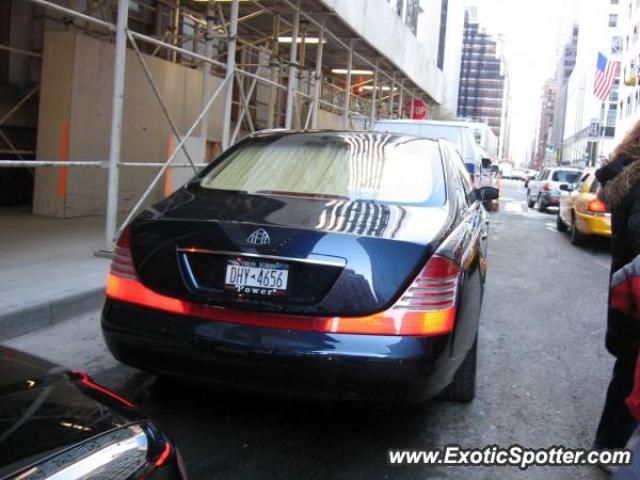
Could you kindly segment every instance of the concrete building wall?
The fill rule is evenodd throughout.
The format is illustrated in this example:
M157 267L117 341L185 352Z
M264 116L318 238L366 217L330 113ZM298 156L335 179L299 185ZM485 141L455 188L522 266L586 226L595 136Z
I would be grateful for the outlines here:
M453 116L457 114L458 99L460 82L461 63L464 27L464 21L465 9L463 0L447 0L446 34L444 40L444 57L443 72L446 79L444 87L442 108Z
M114 45L78 33L68 32L46 32L43 62L42 87L39 117L37 158L44 160L62 159L81 161L107 160L109 156L109 135L111 118ZM128 49L126 65L126 81L121 160L125 162L161 162L166 159L172 132L133 52ZM105 211L107 170L96 168L42 169L37 170L33 213L64 217L99 214ZM188 68L149 56L144 56L179 130L184 134L200 111L202 74L200 70ZM120 209L127 209L131 207L157 170L153 168L123 168L120 177ZM219 141L221 137L222 96L213 104L208 129L210 141ZM219 86L221 79L213 77L211 93ZM158 199L163 191L159 187L154 198Z
M431 96L436 103L443 103L444 76L441 70L437 68L437 49L429 48L421 43L397 14L386 0L320 0L323 4L332 10L364 40L395 64L412 81ZM439 26L439 15L428 15L424 13L419 21L419 30L438 31Z
M45 36L37 152L37 158L44 160L95 161L108 159L112 100L114 45L79 33L56 31L48 31ZM121 162L164 162L176 144L172 131L133 51L127 51ZM41 168L37 169L33 210L36 214L60 217L70 217L99 214L105 212L107 176L106 168ZM202 71L145 55L145 59L178 129L184 135L200 112ZM121 211L130 209L156 173L156 168L121 167L119 194ZM208 127L208 142L221 141L223 101L221 94L211 108ZM320 110L319 128L341 129L342 116ZM162 180L149 201L159 200L165 192ZM178 173L166 176L173 189L176 178L185 178L185 168ZM189 152L197 163L202 160L202 147ZM218 87L223 79L213 76L211 95Z

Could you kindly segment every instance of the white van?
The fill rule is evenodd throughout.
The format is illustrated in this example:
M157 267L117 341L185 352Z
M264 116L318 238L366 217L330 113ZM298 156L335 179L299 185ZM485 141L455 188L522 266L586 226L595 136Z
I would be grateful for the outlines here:
M465 165L471 176L476 186L480 186L480 177L482 172L483 160L483 156L482 149L477 146L472 129L461 122L453 122L426 120L417 120L404 119L400 120L379 120L373 124L372 130L386 132L406 134L435 139L442 138L450 141L457 147L463 158Z

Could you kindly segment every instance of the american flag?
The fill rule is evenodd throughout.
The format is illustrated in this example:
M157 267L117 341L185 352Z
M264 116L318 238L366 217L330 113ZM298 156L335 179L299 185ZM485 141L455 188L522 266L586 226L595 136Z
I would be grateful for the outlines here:
M606 56L599 52L594 86L594 95L601 101L606 101L609 96L615 80L620 72L620 62L608 60Z

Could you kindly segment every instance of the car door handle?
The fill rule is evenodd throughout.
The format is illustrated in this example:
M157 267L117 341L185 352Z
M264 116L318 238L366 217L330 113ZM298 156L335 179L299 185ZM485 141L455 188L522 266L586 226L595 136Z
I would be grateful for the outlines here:
M481 240L484 241L486 241L488 237L488 234L487 233L483 233L481 236Z

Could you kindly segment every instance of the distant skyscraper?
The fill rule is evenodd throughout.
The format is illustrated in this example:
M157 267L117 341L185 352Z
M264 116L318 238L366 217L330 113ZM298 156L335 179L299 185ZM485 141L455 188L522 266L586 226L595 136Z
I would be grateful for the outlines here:
M538 132L538 138L535 153L534 169L541 169L550 155L553 157L551 139L555 121L555 112L557 93L558 93L556 79L552 79L546 81L543 87L541 111L540 124Z
M504 72L504 63L499 55L498 48L498 43L492 36L481 29L473 9L469 9L465 16L465 23L458 104L458 116L484 122L490 126L498 138L507 139L503 131L506 121L506 100L508 88ZM506 156L506 149L501 149Z

